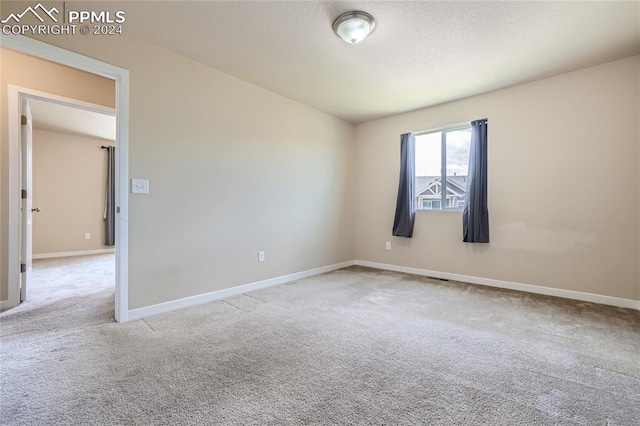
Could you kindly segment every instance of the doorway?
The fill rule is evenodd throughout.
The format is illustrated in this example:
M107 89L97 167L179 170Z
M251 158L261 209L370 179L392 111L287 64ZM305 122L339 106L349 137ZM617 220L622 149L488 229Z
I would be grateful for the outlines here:
M83 103L80 107L74 104L22 95L23 113L28 124L22 126L22 189L26 190L22 208L21 244L22 248L21 259L25 272L21 274L21 303L27 302L26 310L37 308L48 310L64 305L70 300L83 300L83 304L99 306L101 312L108 305L113 318L113 298L115 286L115 233L112 224L115 217L113 199L108 197L113 186L113 178L109 165L113 158L116 135L115 109L95 105L91 108ZM31 149L27 148L25 133L31 133ZM100 304L95 304L94 298L100 299Z
M128 139L128 71L108 64L21 36L7 36L0 39L0 45L15 51L115 80L116 86L116 141L118 148L115 160L115 204L116 208L115 231L118 248L116 252L116 280L114 317L116 321L123 322L128 321ZM8 109L9 151L8 160L9 188L8 235L7 288L8 298L2 302L2 309L18 306L20 299L20 291L21 263L20 259L21 241L20 237L22 180L20 176L21 124L21 103L23 98L34 97L46 98L47 94L26 88L8 85ZM68 98L57 97L60 102L70 102Z

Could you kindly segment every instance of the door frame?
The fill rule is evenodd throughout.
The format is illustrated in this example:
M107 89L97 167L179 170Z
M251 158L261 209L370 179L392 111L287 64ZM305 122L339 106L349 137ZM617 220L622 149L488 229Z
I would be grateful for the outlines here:
M17 35L4 35L0 40L0 46L36 57L115 80L116 84L116 140L117 152L116 161L115 192L117 219L115 224L116 238L116 279L114 316L117 322L128 322L128 179L129 121L129 71L115 66L26 37ZM8 147L9 201L8 222L9 226L7 238L8 242L8 299L3 307L7 308L19 305L19 270L20 246L19 223L21 219L20 208L20 178L19 174L20 130L20 100L23 93L28 96L38 91L10 86L8 92L8 128L9 134Z

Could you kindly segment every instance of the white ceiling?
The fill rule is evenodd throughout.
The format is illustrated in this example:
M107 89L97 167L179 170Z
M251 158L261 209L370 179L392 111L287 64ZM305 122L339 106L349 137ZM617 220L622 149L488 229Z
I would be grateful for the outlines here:
M113 141L116 139L116 119L115 115L100 113L52 102L34 99L30 99L29 104L33 118L33 127L37 129L64 133L76 135L88 136Z
M164 2L120 2L127 15L125 31L222 71L331 114L356 123L470 96L634 55L640 54L640 2L571 2L477 1L473 2L323 1L168 1ZM348 10L364 10L376 18L376 29L370 37L357 45L346 44L332 32L331 24L337 16Z

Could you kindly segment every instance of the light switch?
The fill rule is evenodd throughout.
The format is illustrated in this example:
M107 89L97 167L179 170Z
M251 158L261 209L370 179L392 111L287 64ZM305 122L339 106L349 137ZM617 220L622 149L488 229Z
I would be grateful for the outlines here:
M149 180L147 179L132 179L131 182L131 193L148 194L149 192Z

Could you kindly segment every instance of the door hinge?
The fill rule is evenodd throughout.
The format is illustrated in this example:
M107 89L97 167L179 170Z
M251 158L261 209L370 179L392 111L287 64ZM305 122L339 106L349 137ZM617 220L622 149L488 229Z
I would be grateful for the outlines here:
M26 199L27 197L27 190L23 189L21 191L21 197L22 199Z
M21 125L27 125L27 117L25 115L21 115Z
M25 273L27 270L26 265L25 263L21 263L20 266L20 273Z

